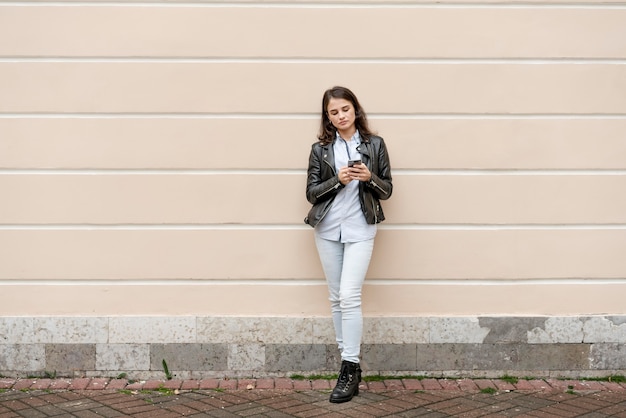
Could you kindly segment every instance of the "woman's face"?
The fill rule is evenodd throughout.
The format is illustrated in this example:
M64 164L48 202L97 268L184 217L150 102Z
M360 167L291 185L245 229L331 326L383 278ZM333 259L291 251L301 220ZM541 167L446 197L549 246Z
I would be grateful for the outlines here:
M328 103L327 110L327 114L329 119L342 136L348 135L347 140L356 132L355 121L355 110L353 104L348 100L340 98L331 98Z

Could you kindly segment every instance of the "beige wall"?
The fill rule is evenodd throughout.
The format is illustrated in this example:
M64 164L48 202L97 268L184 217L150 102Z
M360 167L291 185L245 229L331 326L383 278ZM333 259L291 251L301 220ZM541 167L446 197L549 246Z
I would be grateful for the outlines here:
M315 140L321 94L330 85L345 84L356 92L391 152L395 189L393 198L384 204L388 219L381 227L364 295L366 315L567 315L624 313L623 295L626 289L626 7L621 2L533 1L520 4L505 1L399 2L349 1L333 4L315 1L131 2L120 3L23 1L0 4L0 315L328 315L326 291L309 227L301 222L309 207L304 197L305 172L310 144Z

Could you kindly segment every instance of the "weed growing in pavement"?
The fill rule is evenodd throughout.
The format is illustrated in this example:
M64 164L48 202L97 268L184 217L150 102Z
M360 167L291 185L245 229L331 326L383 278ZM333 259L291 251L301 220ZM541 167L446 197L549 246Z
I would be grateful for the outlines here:
M587 381L607 382L616 383L626 383L626 377L623 375L608 375L610 376L598 377L582 377L574 380ZM556 379L563 381L564 380L572 380L572 378L566 377L560 377Z
M497 390L495 388L491 387L487 387L482 389L481 388L481 393L489 394L493 394L497 392Z
M0 394L4 393L8 390L5 389L0 389Z
M214 388L213 390L217 392L221 392L220 393L225 391L225 389L221 388Z
M120 379L125 379L127 377L127 373L121 373L115 378Z
M166 396L170 396L175 394L175 391L171 389L167 388L162 385L159 386L159 387L154 390L154 391Z
M50 379L55 379L57 376L57 372L55 371L51 372L45 371L44 373L44 377Z
M503 375L505 376L500 377L500 380L504 381L511 384L517 384L519 380L517 377L507 375Z
M376 382L388 380L407 380L411 379L416 380L422 380L426 378L425 376L402 375L395 376L375 375L369 375L367 376L363 376L361 380L368 382Z
M163 368L166 376L167 381L168 380L172 380L172 376L173 377L169 370L167 363L166 362L164 358L162 361Z
M626 377L622 375L608 375L610 376L595 378L584 378L580 380L595 381L602 381L616 383L626 383Z
M118 390L118 393L129 395L133 394L132 393L132 391L127 389L120 389L122 390Z
M402 375L386 376L388 375L368 375L362 377L362 380L368 382L376 382L388 380L415 379L418 380L422 380L428 377L424 376ZM335 380L338 378L338 374L316 374L307 376L298 374L294 374L289 377L294 380Z
M338 378L338 374L329 374L327 375L315 374L307 376L296 374L290 376L291 379L296 380L307 380L305 379L312 380L335 380Z

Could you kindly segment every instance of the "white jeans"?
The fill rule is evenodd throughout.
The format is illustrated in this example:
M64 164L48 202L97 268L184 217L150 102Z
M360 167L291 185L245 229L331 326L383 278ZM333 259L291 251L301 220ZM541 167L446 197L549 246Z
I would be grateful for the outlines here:
M331 241L320 238L316 235L315 239L318 252L328 285L332 317L336 335L336 340L338 344L342 360L359 363L359 358L363 324L361 304L362 287L368 268L374 244L374 239L351 243L342 243L338 241Z

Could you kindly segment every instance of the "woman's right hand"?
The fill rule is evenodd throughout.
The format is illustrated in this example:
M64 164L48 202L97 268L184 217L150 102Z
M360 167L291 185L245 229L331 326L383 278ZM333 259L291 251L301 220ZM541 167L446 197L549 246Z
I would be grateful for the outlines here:
M349 172L349 167L345 166L345 167L340 168L338 175L339 180L344 186L348 184L349 182L353 180Z

